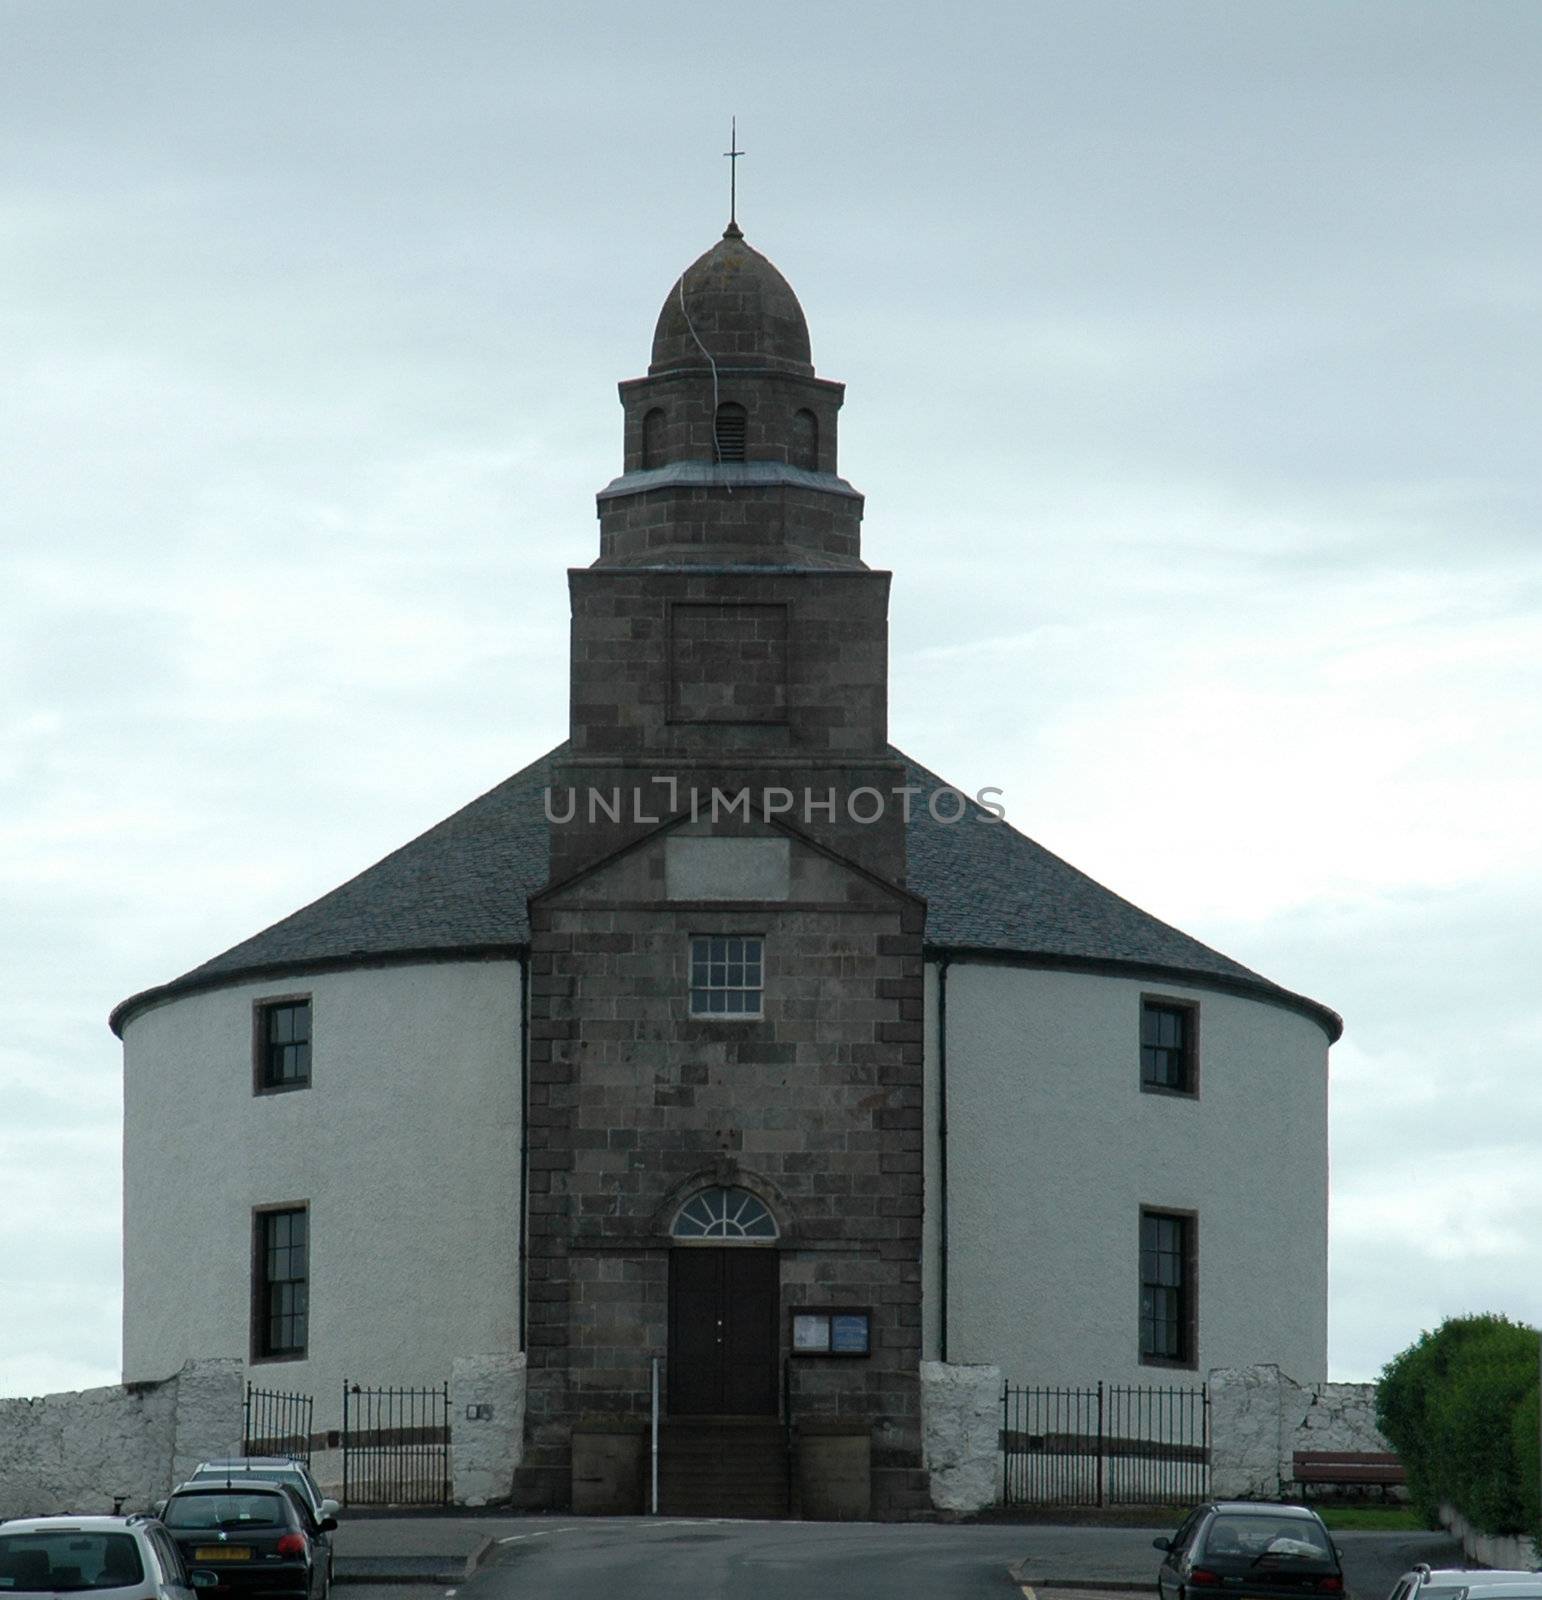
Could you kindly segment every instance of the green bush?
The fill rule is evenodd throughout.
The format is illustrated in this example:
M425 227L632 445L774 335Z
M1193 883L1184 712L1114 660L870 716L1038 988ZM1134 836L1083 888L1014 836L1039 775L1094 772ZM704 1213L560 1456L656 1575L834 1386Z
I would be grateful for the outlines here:
M1442 1501L1453 1505L1479 1529L1498 1534L1528 1531L1538 1523L1538 1447L1535 1418L1538 1383L1538 1333L1497 1314L1449 1319L1394 1358L1383 1371L1377 1394L1378 1423L1407 1468L1411 1499L1422 1513L1431 1514ZM1526 1435L1524 1415L1532 1417L1531 1433Z
M1542 1545L1542 1445L1538 1445L1542 1435L1539 1431L1539 1393L1535 1386L1515 1411L1512 1430L1512 1445L1520 1476L1520 1492L1523 1505L1530 1508L1533 1519L1531 1531Z

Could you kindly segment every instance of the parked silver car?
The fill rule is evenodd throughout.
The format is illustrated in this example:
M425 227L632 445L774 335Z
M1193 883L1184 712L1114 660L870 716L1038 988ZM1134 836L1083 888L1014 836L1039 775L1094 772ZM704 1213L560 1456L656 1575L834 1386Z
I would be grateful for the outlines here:
M61 1515L0 1521L0 1590L10 1594L90 1593L113 1596L113 1600L193 1600L193 1589L179 1551L163 1526L153 1518L140 1514L127 1516Z
M1424 1563L1399 1577L1387 1600L1542 1600L1542 1572L1520 1569L1447 1568L1435 1570Z
M190 1476L189 1482L256 1479L287 1484L297 1492L310 1508L315 1520L339 1515L340 1507L337 1500L325 1497L305 1462L295 1457L269 1456L250 1456L217 1459L201 1463Z

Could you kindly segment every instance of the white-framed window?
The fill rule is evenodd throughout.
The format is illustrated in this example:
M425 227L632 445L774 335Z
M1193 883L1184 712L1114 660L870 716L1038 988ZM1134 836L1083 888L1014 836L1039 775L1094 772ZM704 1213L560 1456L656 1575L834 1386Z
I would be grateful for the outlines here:
M776 1238L778 1234L776 1224L768 1209L755 1195L741 1188L713 1187L699 1192L684 1204L676 1215L670 1235L677 1239L759 1240Z
M691 937L690 1015L704 1017L761 1017L764 986L764 940L758 936L695 935Z

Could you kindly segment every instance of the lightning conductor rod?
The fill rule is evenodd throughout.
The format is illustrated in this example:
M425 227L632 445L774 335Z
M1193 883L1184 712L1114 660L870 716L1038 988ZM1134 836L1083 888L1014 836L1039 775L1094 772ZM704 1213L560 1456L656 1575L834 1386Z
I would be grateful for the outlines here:
M722 153L731 160L730 211L730 227L737 230L736 209L736 178L737 160L746 153L737 148L736 125L736 116L731 119L731 130L730 151Z

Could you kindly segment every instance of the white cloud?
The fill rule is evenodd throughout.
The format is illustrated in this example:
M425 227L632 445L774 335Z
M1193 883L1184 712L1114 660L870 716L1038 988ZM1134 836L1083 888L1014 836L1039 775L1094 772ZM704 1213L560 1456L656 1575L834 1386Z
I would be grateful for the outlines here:
M1012 820L1137 903L1345 1012L1351 1030L1335 1055L1334 1365L1363 1375L1446 1309L1522 1308L1542 1274L1533 1177L1542 752L1535 215L1514 200L1530 180L1538 13L1497 6L1477 30L1458 12L1312 0L1286 11L1203 3L1177 16L1124 0L1051 8L800 5L751 47L674 0L591 27L578 15L471 0L445 22L402 0L237 9L165 0L129 9L13 5L0 75L0 233L13 271L0 319L10 378L1 397L0 938L8 1125L0 1233L0 1392L105 1381L115 1366L116 1052L102 1019L114 1000L194 964L344 879L554 743L565 727L565 567L593 558L593 494L620 466L615 381L644 369L653 318L673 276L722 226L720 105L740 110L742 219L802 293L821 370L849 382L842 469L868 494L868 555L894 569L892 729L897 742L965 786L1002 785Z

